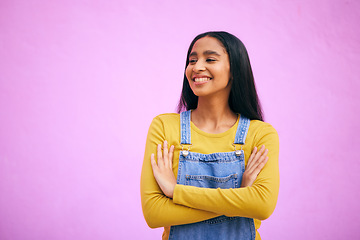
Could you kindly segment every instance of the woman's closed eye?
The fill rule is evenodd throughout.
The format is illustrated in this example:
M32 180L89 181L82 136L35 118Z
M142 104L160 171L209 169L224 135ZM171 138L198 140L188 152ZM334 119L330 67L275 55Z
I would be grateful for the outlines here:
M189 64L193 64L197 62L197 59L190 59L189 62Z
M216 59L209 58L205 60L207 61L205 62L211 63L217 61ZM194 64L199 60L195 59L190 59L189 62L189 64Z
M212 59L208 58L210 59L206 59L206 62L213 62L218 61L216 59Z

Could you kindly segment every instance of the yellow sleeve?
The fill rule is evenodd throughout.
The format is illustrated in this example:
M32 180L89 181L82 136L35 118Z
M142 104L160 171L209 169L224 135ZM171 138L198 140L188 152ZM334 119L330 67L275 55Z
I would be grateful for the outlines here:
M154 228L198 222L215 217L220 215L211 212L189 208L185 206L174 204L173 200L164 195L157 183L153 175L150 157L152 153L156 154L156 149L158 144L163 143L166 137L163 123L159 117L155 117L150 126L146 142L145 152L141 176L141 184L140 182L142 209L145 219L150 228ZM176 172L174 172L174 173L176 177Z
M231 189L212 189L181 185L177 184L174 191L173 198L173 202L180 205L216 213L220 215L233 216L238 216L258 219L263 220L267 218L271 215L275 208L277 200L279 188L279 168L278 164L279 148L279 141L277 132L271 125L267 124L256 134L253 145L259 147L263 144L269 150L268 154L269 160L259 174L254 183L251 187Z

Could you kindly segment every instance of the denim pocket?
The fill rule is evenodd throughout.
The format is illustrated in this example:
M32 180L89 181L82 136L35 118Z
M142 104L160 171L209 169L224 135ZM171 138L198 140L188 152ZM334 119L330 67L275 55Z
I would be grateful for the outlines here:
M231 174L231 175L224 177L217 177L205 175L187 175L185 176L186 180L186 185L189 185L197 187L210 188L223 188L221 189L235 188L238 180L238 174Z

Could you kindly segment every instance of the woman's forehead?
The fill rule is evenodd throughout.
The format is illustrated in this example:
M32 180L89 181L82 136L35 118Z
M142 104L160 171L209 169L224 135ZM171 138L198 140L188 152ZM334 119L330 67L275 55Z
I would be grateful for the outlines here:
M213 37L207 36L204 37L199 39L194 43L194 44L191 51L191 55L194 55L194 53L199 54L214 52L216 52L220 54L227 54L226 50L221 42L217 39Z

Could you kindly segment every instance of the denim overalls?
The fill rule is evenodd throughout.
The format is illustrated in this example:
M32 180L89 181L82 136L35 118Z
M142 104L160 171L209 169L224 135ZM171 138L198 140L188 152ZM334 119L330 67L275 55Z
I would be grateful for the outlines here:
M230 152L224 152L207 154L203 154L189 151L191 144L191 130L190 128L191 110L180 113L181 146L187 145L189 149L180 151L177 181L178 184L207 188L239 188L241 184L242 176L245 169L244 154L243 149ZM243 240L255 240L255 229L253 219L241 217L228 217L223 215L205 221L189 224L172 226L169 235L169 240L217 240L222 239L230 240L234 239ZM234 143L244 145L248 129L251 121L241 115L238 125Z

